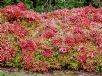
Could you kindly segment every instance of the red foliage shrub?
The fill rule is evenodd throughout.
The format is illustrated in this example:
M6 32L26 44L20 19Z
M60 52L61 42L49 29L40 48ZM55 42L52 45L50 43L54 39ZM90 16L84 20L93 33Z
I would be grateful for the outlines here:
M60 69L64 67L69 67L72 69L80 69L80 68L86 71L102 71L102 21L102 9L100 8L96 8L88 6L88 7L77 8L69 9L63 9L45 13L40 13L42 14L33 11L27 10L24 4L23 3L19 3L16 5L11 5L6 7L2 9L0 9L0 65L5 66L21 67L27 69L27 70L38 71L46 71L46 72L50 69Z
M38 48L37 47L36 43L30 40L24 40L26 41L22 41L20 42L20 46L23 52L23 49L25 51L26 50L30 51L34 51Z

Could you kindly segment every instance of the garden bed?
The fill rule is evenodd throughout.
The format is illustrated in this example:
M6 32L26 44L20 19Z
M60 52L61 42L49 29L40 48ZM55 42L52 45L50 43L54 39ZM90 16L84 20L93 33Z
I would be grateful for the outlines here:
M86 7L79 8L67 9L67 8L45 13L40 13L26 9L25 5L23 3L19 3L16 5L11 5L6 7L2 9L0 9L0 66L5 67L23 68L24 69L33 72L47 72L52 69L55 70L70 69L78 71L81 69L81 70L91 72L102 72L102 8L95 8L90 6Z
M55 70L52 72L48 72L46 73L47 72L43 73L34 72L36 73L32 72L26 71L23 69L12 68L8 68L0 67L0 76L29 76L27 75L32 76L41 76L39 75L44 76L101 76L102 74L101 72L96 72L98 73L94 72L91 72L91 73L83 71L79 71L67 70Z

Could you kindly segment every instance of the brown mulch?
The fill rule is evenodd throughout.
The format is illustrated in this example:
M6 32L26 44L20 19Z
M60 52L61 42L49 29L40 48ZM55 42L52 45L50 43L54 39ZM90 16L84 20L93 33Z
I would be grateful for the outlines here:
M49 76L47 74L51 75L52 76L60 76L58 75L63 76L102 76L102 72L89 72L91 73L88 72L80 71L66 70L54 70L56 71L46 73L42 73L34 72L36 73L41 74L47 76ZM5 72L12 73L12 72L25 73L27 75L32 75L34 73L32 72L30 72L23 69L14 68L10 67L0 67L0 70ZM70 74L72 75L69 75Z

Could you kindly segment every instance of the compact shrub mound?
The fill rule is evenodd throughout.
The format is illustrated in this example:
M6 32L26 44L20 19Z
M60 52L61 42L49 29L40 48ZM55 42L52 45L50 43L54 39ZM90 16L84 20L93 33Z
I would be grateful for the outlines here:
M24 4L23 3L19 3L16 5L12 5L4 7L6 8L0 9L0 66L6 67L10 67L23 68L27 70L35 72L35 71L42 72L46 72L52 69L59 70L63 69L82 70L92 72L97 72L102 71L102 8L96 8L89 6L80 8L66 9L61 9L50 12L40 13L31 10L27 10Z

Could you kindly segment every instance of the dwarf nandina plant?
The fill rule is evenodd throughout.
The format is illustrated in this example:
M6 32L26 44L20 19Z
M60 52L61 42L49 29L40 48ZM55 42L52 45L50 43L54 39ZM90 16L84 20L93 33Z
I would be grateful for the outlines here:
M2 9L0 9L0 66L10 66L19 68L23 68L27 70L34 71L46 71L46 72L51 69L70 69L79 70L81 69L85 71L102 71L102 8L95 8L90 6L86 7L79 8L67 9L56 10L51 12L45 13L38 13L34 11L27 10L24 4L23 3L19 3L16 5L11 5L6 7Z

